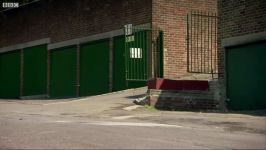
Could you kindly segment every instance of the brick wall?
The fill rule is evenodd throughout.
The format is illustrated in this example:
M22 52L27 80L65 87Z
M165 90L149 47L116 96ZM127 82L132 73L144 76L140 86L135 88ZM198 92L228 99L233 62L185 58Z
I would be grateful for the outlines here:
M261 32L266 31L266 1L264 0L218 0L218 13L220 17L220 19L218 22L218 44L220 45L222 39L231 37L244 35L247 34ZM220 58L219 69L221 73L222 73L220 77L223 77L224 69L224 49L220 49L220 54L219 60Z
M123 25L130 23L136 25L148 23L152 23L153 27L159 27L164 31L165 49L164 74L165 78L176 79L192 74L187 73L187 61L186 38L186 14L193 10L216 12L217 8L216 0L133 0L97 0L63 1L43 0L33 4L16 9L13 9L0 14L0 47L3 47L15 44L22 43L39 39L50 37L52 43L91 35L95 34L123 28ZM204 77L200 76L200 78L206 78Z
M195 11L197 10L202 11L217 12L217 0L153 0L152 9L152 23L153 27L157 27L161 28L164 32L164 39L165 45L164 43L165 51L165 62L164 72L165 78L177 79L183 76L192 75L187 73L187 60L186 37L186 30L187 26L186 21L186 15L191 11Z
M149 23L151 22L151 0L89 0L70 1L72 0L62 1L44 0L26 6L25 6L0 13L0 47L3 47L11 45L40 39L50 37L52 43L86 36L123 28L123 25L130 23L134 25Z
M169 80L167 81L163 81L163 84L159 82L150 81L148 88L149 88L147 94L147 99L146 103L159 109L165 109L184 110L207 109L216 109L225 110L225 104L223 98L222 100L223 94L223 88L221 88L221 84L219 80L205 81L173 81ZM170 85L171 82L173 87L167 86L164 85ZM175 83L179 82L179 84Z
M222 105L219 101L219 97L217 97L217 88L218 84L217 81L211 84L209 89L205 91L195 90L185 90L187 91L181 90L165 90L149 89L147 93L147 103L150 105L155 107L159 109L183 110L188 110L209 109L221 109Z

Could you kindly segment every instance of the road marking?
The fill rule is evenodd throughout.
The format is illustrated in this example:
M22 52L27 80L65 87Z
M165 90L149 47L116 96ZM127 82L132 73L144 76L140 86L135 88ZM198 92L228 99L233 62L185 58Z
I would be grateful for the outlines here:
M180 128L184 126L172 125L166 124L150 123L142 123L126 122L89 122L85 124L95 125L110 126L130 126L145 127L171 127Z
M128 107L123 108L123 110L131 111L138 108L143 107L144 106L137 105L133 105Z
M125 119L134 118L136 116L118 116L116 117L112 117L112 119L122 120Z
M108 122L102 121L104 122L96 121L84 122L80 122L65 120L57 120L59 121L55 121L53 122L60 123L81 123L90 125L94 125L109 126L127 126L144 127L166 127L181 128L185 128L184 126L176 125L165 124L155 123L143 123L127 122Z
M144 114L138 114L134 115L122 116L118 116L112 117L112 119L123 120L124 119L137 118L142 118L155 116L156 115Z

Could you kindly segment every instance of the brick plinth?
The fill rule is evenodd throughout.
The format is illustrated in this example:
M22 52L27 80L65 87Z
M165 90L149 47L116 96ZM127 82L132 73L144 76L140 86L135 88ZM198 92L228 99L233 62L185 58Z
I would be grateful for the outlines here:
M153 79L148 82L148 89L147 96L149 105L154 106L159 109L189 110L208 109L221 109L225 106L220 100L221 92L219 89L221 84L217 81L189 81L181 80ZM163 86L162 82L165 80L166 82Z
M148 99L149 105L153 106L159 109L189 110L208 109L217 109L218 107L218 101L214 99L212 94L211 92L201 91L177 91L157 90L152 89L148 92L149 94Z

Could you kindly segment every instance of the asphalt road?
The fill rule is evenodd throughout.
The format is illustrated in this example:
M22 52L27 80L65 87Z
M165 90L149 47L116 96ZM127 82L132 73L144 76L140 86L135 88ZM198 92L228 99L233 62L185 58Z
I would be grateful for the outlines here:
M4 100L0 100L0 148L5 149L89 149L180 149L266 149L266 119L265 115L234 114L189 112L181 112L159 111L143 108L139 108L132 110L124 110L124 108L133 105L132 100L145 92L145 89L139 89L134 91L130 90L125 92L100 96L78 99L56 100L28 100L24 101Z

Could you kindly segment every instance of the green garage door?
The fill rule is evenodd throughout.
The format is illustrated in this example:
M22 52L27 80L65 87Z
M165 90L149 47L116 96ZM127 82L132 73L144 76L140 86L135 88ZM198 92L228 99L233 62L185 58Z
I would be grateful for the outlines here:
M227 96L229 100L228 104L228 108L233 110L252 109L265 109L266 107L266 48L266 42L257 43L246 45L228 48L226 52L227 80Z
M2 54L0 54L0 98L18 98L20 94L20 51L11 51L13 52L9 52Z
M80 96L84 96L101 94L106 93L109 91L109 41L107 40L101 40L93 42L81 45L80 50Z
M77 58L76 47L72 46L73 47L67 47L54 50L51 51L51 70L50 93L50 97L54 98L58 98L75 97L76 95L76 68Z
M24 69L23 74L24 72L23 79L23 96L38 95L46 94L46 90L47 72L47 45L40 45L38 46L30 47L24 49Z
M123 36L119 36L114 38L113 42L113 57L114 55L113 64L113 91L125 90L127 88L126 86L125 61L124 53L125 43L124 44L125 40L124 34Z

